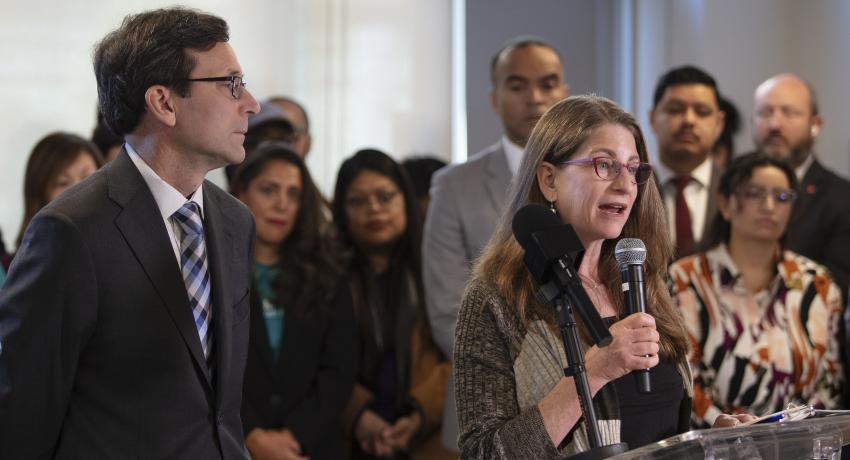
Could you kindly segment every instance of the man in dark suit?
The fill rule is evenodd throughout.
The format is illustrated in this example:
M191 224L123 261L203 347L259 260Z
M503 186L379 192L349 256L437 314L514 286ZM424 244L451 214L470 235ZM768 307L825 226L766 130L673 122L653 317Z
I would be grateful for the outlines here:
M672 69L660 77L654 92L654 103L649 115L652 129L657 139L660 164L655 165L656 179L661 191L667 212L671 235L676 243L676 257L682 257L693 253L716 212L716 194L720 174L709 156L723 129L724 123L724 114L720 109L720 97L715 79L701 69L693 66L684 66Z
M771 155L786 159L795 169L799 183L798 196L793 208L788 230L788 248L826 266L846 297L850 280L850 183L827 169L818 161L813 151L814 143L822 128L823 120L819 113L817 99L811 86L797 76L790 74L780 74L765 81L755 90L754 137L757 148Z
M502 47L491 59L491 105L502 121L504 136L497 143L474 155L465 163L444 168L435 175L432 181L430 206L425 223L423 239L423 278L430 324L436 343L447 357L452 358L455 326L464 288L471 268L495 229L497 221L504 208L511 179L522 159L526 142L537 121L548 108L569 95L560 55L552 46L539 39L526 37L512 40ZM443 442L448 447L457 449L457 415L454 407L453 386L450 381L448 404L443 417Z
M0 458L246 458L240 419L241 391L248 337L249 292L254 231L252 216L243 205L203 178L208 171L244 159L243 143L248 116L260 108L243 86L241 68L228 42L228 26L222 19L192 10L175 8L132 15L97 45L93 60L104 121L127 141L117 159L52 202L37 215L27 229L0 297Z

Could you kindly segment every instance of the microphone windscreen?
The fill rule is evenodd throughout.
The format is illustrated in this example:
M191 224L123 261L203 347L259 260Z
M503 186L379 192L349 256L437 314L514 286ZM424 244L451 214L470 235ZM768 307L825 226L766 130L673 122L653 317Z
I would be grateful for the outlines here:
M638 265L643 265L646 258L646 247L642 240L635 238L622 238L616 243L614 254L619 266Z
M521 208L514 216L512 222L512 230L515 237L522 248L528 252L532 240L533 234L539 231L558 227L564 225L557 216L544 206L539 204L528 204Z

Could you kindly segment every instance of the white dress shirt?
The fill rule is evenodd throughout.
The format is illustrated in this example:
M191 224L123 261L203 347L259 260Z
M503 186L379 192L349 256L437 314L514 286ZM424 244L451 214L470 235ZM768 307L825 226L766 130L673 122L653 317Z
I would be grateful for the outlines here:
M503 135L501 140L502 148L505 153L510 172L512 176L515 176L518 170L524 155L524 148L516 144Z
M699 242L702 238L705 225L706 215L709 199L712 168L712 160L708 158L690 173L692 179L684 189L683 193L691 215L692 232L695 242ZM668 218L668 226L672 241L676 243L676 185L673 179L676 175L660 162L654 166L664 192L664 202Z
M193 201L198 205L203 221L203 198L202 187L198 187L196 191L187 199L175 188L166 182L140 157L129 143L124 143L126 150L130 158L138 169L151 192L160 211L179 269L181 265L180 242L177 236L182 234L178 223L169 218L188 201Z

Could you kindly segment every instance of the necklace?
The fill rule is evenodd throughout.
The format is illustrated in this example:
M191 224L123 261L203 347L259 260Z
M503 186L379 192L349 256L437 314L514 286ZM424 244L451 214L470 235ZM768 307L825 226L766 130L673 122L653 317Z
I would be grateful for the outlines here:
M601 282L597 282L586 276L580 273L579 272L579 276L585 286L586 287L591 290L594 290L598 287L602 285L602 283Z

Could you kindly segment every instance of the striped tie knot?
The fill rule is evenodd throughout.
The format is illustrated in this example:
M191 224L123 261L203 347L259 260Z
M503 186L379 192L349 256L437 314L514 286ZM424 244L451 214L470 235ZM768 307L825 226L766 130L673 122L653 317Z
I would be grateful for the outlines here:
M187 235L197 235L202 234L203 230L199 207L194 201L187 201L184 205L172 214L172 218L174 218L181 227L182 231Z

